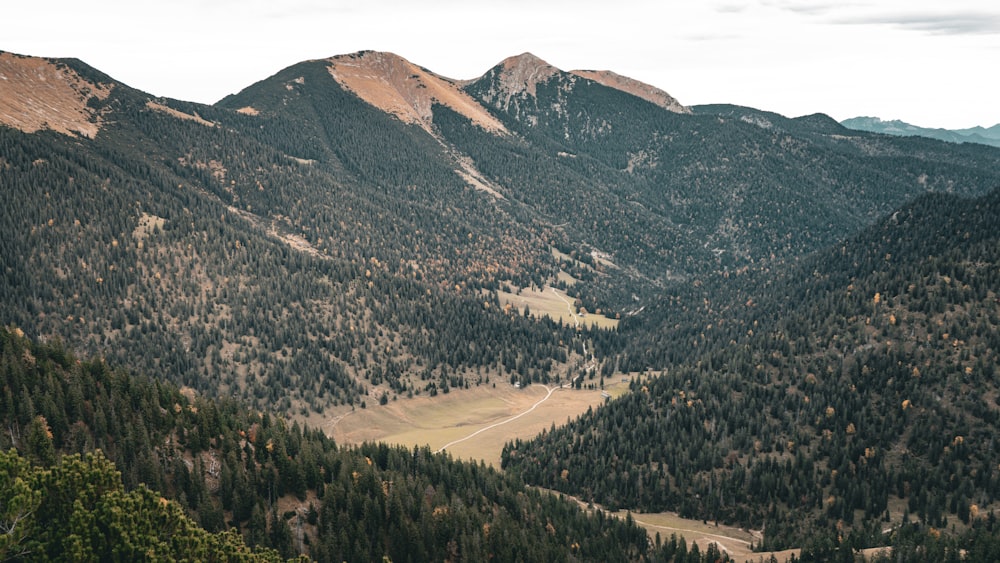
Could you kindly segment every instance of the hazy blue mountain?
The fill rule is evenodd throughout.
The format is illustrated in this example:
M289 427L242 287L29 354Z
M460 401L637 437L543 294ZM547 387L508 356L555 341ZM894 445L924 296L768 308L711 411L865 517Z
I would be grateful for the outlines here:
M841 121L842 125L851 129L900 136L922 136L954 143L976 143L1000 147L1000 124L987 128L979 126L971 128L951 130L940 128L928 128L910 124L899 120L883 120L877 117L856 117Z

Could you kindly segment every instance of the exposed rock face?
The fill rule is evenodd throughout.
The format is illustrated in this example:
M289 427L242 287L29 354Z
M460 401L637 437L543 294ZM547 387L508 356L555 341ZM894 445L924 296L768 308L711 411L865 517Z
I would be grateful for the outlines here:
M102 100L109 95L114 85L95 84L88 81L66 66L43 58L21 56L0 51L0 123L31 133L44 129L52 130L64 134L94 138L101 128L101 117L95 109L87 104L92 96Z
M510 57L501 62L500 86L507 97L525 92L533 96L536 95L536 85L561 72L557 68L550 65L543 60L530 53L524 53L518 56Z
M506 110L510 108L512 98L535 97L537 92L537 85L562 72L529 52L506 59L478 79L465 82L470 83L489 78L492 85L488 91L482 93L483 99L494 107Z
M354 54L334 57L328 60L330 73L337 82L370 104L397 117L404 122L418 125L431 132L432 107L434 103L443 105L464 116L482 128L495 133L507 133L506 127L460 88L456 82L430 72L392 53L366 51Z
M678 113L690 114L691 110L681 104L667 92L648 84L610 71L574 70L572 74L583 77L609 87L637 96L665 109Z

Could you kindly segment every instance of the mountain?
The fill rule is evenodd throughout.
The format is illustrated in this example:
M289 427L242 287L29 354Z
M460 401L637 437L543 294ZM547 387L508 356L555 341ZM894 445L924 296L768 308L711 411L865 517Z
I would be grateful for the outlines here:
M507 133L502 124L475 101L458 88L454 82L419 67L392 53L362 52L356 54L329 58L329 72L337 83L370 104L398 118L405 123L418 123L431 135L432 105L438 104L453 110L482 128L495 133Z
M601 84L610 88L617 89L643 99L670 111L678 113L690 113L690 110L682 105L668 93L658 88L608 70L601 71L589 70L575 70L571 73Z
M954 143L975 143L1000 147L1000 123L987 129L980 126L966 129L951 130L940 128L927 128L914 125L898 120L883 120L876 117L857 117L844 120L840 124L851 129L900 136L921 136Z
M438 142L340 88L322 66L332 101L345 103L351 125L338 131L336 154L321 129L307 138L299 122L151 97L117 83L76 61L50 61L46 64L109 92L103 100L90 97L96 138L47 130L30 132L2 127L5 197L19 204L5 208L2 226L15 236L4 238L3 319L34 335L61 336L76 347L204 391L240 395L281 410L319 410L360 404L371 393L415 394L482 382L484 367L496 375L519 368L528 377L537 377L541 365L564 359L575 338L567 329L502 313L499 302L481 294L484 283L494 287L500 271L511 284L526 285L546 274L515 266L527 259L552 261L550 252L476 191L450 167ZM33 83L24 83L15 95L39 106ZM395 163L376 155L379 141L395 144ZM338 136L366 131L369 141ZM15 57L14 61L39 65L35 59ZM518 359L500 357L513 347Z
M89 81L65 65L43 59L20 56L0 51L0 74L5 78L0 84L0 121L7 125L30 133L44 129L94 138L100 128L102 120L90 103L92 97L99 101L107 98L111 90L106 84L96 84Z
M889 200L901 203L923 191L919 172L892 173L897 147L871 145L872 137L857 137L831 120L781 120L782 127L767 128L747 122L748 116L764 113L747 110L738 119L706 107L689 116L668 112L634 97L570 73L564 73L528 55L507 60L464 88L496 111L508 128L563 159L559 173L547 173L542 163L520 175L509 167L500 171L486 152L501 146L478 139L469 146L452 136L458 148L472 155L480 170L527 191L532 185L528 178L547 178L542 190L515 195L559 224L558 217L579 217L563 228L572 239L584 239L598 252L613 256L612 262L624 269L632 269L659 286L674 278L688 279L707 269L735 268L805 253L833 242L894 209ZM914 167L945 156L928 154L929 146L912 153ZM643 224L642 233L628 231L628 224ZM590 226L589 232L572 232L577 224ZM581 201L580 191L585 191L592 201ZM571 184L572 188L559 189L561 183ZM965 179L952 185L969 185ZM662 242L672 240L669 250Z
M452 81L389 53L364 52L295 64L212 106L151 97L75 60L51 60L3 54L6 100L14 100L3 115L5 193L16 205L5 210L3 292L3 320L39 337L61 337L72 346L206 392L232 394L291 412L328 412L381 399L484 384L492 379L544 382L568 373L584 349L621 337L513 315L500 297L531 287L560 286L584 309L624 317L715 272L769 269L841 239L928 190L977 195L1000 183L1000 154L975 144L956 147L851 132L824 116L791 119L746 108L714 106L672 111L662 108L665 95L609 73L566 73L528 53L507 59L474 80ZM38 108L53 108L43 120Z

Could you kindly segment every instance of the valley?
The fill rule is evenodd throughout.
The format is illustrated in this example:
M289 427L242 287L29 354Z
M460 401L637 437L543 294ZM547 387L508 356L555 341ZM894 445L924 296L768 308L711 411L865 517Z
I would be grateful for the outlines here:
M577 390L536 385L521 390L504 384L500 389L480 388L469 391L455 390L445 397L404 400L385 406L347 412L332 419L304 420L306 424L321 429L340 444L360 444L364 442L381 442L413 448L427 446L437 453L445 450L454 458L499 468L502 448L512 440L530 438L604 403L605 399L600 390ZM750 546L762 537L738 528L679 517L676 513L630 513L618 511L608 513L623 520L629 515L636 524L646 529L652 540L658 532L662 539L675 534L691 545L697 543L703 552L713 543L737 561L771 557L771 553L754 552ZM606 385L606 391L612 400L627 391L628 384L618 381ZM774 553L778 562L785 562L798 549Z
M74 59L48 59L0 53L0 191L0 304L4 467L34 488L12 519L37 514L22 542L65 556L64 537L103 531L70 527L127 502L169 519L205 549L275 560L302 554L318 560L486 560L668 561L714 557L704 539L715 537L735 561L774 553L804 561L883 557L991 561L1000 543L1000 474L993 437L1000 431L1000 241L1000 149L849 130L823 114L794 117L733 105L683 106L666 92L607 71L563 71L528 53L507 58L471 80L449 80L395 54L368 51L296 63L212 105L152 97ZM59 505L61 476L73 471L108 485L70 522ZM91 542L96 559L116 544L103 535Z

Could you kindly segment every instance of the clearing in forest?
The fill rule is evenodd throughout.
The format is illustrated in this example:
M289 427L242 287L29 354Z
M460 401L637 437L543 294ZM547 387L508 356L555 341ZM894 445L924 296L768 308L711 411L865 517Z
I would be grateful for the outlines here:
M444 448L453 458L485 462L499 469L502 448L507 442L518 438L527 439L577 416L604 402L601 390L559 388L555 383L548 386L534 384L519 390L505 381L497 381L495 387L483 386L467 390L453 390L446 395L396 400L384 405L355 410L327 420L322 427L340 444L357 444L366 441L379 441L410 446L429 446L434 452ZM619 381L605 387L606 392L613 397L624 393L629 385Z
M504 305L508 304L516 308L522 315L527 306L531 315L537 318L548 316L554 320L572 326L586 325L612 329L617 329L619 321L602 315L584 311L577 312L573 298L568 296L562 291L546 285L543 289L525 288L516 293L501 291L497 292L500 302Z

